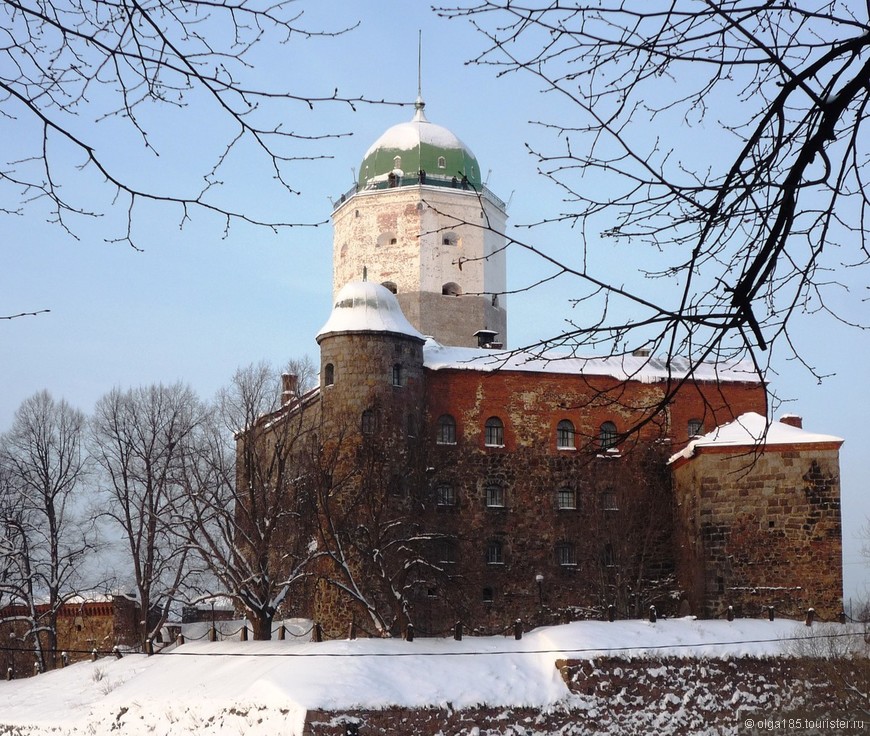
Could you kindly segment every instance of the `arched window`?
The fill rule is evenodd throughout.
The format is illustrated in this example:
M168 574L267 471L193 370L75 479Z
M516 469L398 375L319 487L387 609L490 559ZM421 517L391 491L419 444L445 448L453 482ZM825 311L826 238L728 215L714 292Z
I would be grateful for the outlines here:
M451 445L456 443L456 423L454 418L450 414L445 414L438 418L437 435L436 440L438 444L449 444Z
M449 246L456 246L458 243L458 238L455 232L446 232L442 234L442 245Z
M384 281L381 285L385 287L389 291L394 294L397 294L397 286L394 282L388 281Z
M556 551L557 561L560 566L575 566L576 564L575 544L568 542L561 542L556 545Z
M443 169L446 168L446 158L443 156L439 156L437 160L437 165L439 169Z
M503 486L496 483L491 483L486 486L485 491L485 496L486 506L489 508L503 508L505 505L505 495Z
M401 167L402 159L401 161L401 156L395 156L393 160L394 169L400 169Z
M573 424L570 420L564 419L557 424L557 449L575 449L575 429Z
M601 449L610 449L616 445L617 435L617 427L613 422L607 421L600 425L600 431L599 436Z
M576 491L572 488L566 487L558 488L557 495L557 507L561 510L572 510L576 509Z
M374 434L376 427L376 416L374 411L370 409L367 409L363 411L361 418L361 430L363 434L368 435Z
M500 540L489 540L487 547L487 551L486 560L488 565L500 565L504 563L503 552L503 546Z
M399 363L395 363L392 368L392 385L400 388L403 384L403 374L402 365Z
M501 419L497 417L490 417L485 424L485 446L501 447L504 446L504 425Z
M461 287L457 283L453 282L449 282L442 285L442 295L455 296L460 296L462 293Z
M331 363L327 363L324 368L324 385L330 386L334 384L334 365Z
M688 436L690 439L698 436L703 433L703 422L701 419L693 418L688 421Z

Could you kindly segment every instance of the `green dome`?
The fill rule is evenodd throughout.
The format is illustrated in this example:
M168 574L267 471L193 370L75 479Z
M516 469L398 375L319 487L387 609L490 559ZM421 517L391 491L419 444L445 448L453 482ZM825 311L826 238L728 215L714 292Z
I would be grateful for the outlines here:
M470 149L450 131L443 127L429 122L423 112L424 103L418 99L413 120L390 127L367 151L360 166L358 181L359 189L387 187L390 174L395 174L400 185L420 182L419 171L425 171L427 181L433 180L442 185L455 177L459 183L465 177L469 185L480 191L482 184L479 164Z

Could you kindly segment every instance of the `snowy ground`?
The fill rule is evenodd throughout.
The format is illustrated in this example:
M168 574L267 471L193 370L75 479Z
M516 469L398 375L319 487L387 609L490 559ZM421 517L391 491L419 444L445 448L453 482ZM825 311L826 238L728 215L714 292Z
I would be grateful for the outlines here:
M461 642L447 639L329 641L320 644L295 640L263 642L194 642L156 656L133 655L83 663L28 679L0 683L0 727L15 725L25 734L106 734L119 728L127 736L198 734L208 735L300 736L306 710L441 706L455 709L480 705L548 708L572 698L553 663L558 659L591 659L600 655L642 657L646 655L714 658L787 654L794 649L789 638L806 636L808 630L801 622L741 620L733 622L683 619L662 621L584 622L538 629L517 640L502 637L466 638Z

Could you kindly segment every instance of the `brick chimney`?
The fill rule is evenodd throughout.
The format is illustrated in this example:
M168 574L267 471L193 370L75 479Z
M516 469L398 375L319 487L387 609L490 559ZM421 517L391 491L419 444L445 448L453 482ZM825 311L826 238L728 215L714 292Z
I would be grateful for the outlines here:
M297 398L298 380L298 376L290 373L284 373L282 376L282 394L281 396L282 406L292 402Z
M781 416L779 421L784 424L798 428L802 430L802 418L800 415L792 414L786 414Z

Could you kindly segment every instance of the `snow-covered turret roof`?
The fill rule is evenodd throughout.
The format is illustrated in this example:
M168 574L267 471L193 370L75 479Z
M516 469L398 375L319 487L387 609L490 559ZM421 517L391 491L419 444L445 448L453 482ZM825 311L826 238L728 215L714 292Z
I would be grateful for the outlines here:
M391 173L400 178L407 176L416 177L421 170L426 171L427 179L465 178L478 191L482 184L479 165L476 158L467 145L448 129L428 121L423 111L424 103L418 98L415 114L411 121L394 125L379 137L366 152L359 170L358 184L361 189L386 180ZM395 163L399 158L398 169Z
M542 352L510 351L444 346L429 338L424 348L424 365L431 370L514 371L554 374L610 376L619 380L631 380L648 383L685 377L691 366L688 360L676 357L666 361L655 357L630 355L581 357L554 350ZM704 363L694 367L692 374L693 380L702 381L760 383L751 363L732 362L728 363Z
M670 458L671 463L684 459L689 459L705 448L753 448L805 444L839 446L845 440L835 436L810 432L780 421L768 421L766 417L754 412L750 412L741 415L731 422L720 426L712 431L693 440L681 451Z
M379 283L364 282L349 282L339 291L330 317L317 334L316 339L318 343L328 334L353 332L385 333L409 336L424 341L424 337L405 317L394 294Z

